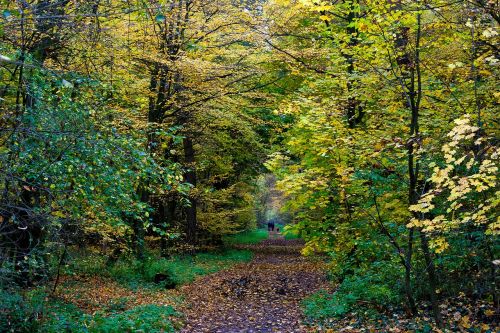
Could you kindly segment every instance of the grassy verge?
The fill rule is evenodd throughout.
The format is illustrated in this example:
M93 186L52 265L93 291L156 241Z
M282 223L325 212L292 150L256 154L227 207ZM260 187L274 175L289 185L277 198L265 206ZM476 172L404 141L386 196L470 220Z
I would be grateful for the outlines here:
M253 253L245 250L227 250L218 252L204 253L193 255L179 255L169 258L160 258L152 253L143 262L130 258L122 258L110 267L106 265L107 258L97 253L85 253L69 252L66 265L63 269L60 283L54 295L49 295L51 288L40 287L32 290L0 290L0 332L94 332L98 333L145 332L175 332L181 325L181 315L174 309L183 301L178 292L165 289L188 283L200 276L226 269L238 263L250 261Z
M246 231L225 237L224 240L225 244L229 245L246 244L256 244L268 238L268 231L265 229L256 229L252 230Z
M71 275L98 276L110 278L131 288L150 286L156 285L163 288L167 283L173 285L180 285L188 283L200 276L213 273L228 268L237 263L250 261L252 257L252 252L243 250L227 250L217 252L205 253L201 253L194 255L177 255L170 258L159 258L156 256L149 256L143 261L127 258L120 259L113 265L109 267L106 266L106 258L98 254L90 254L80 255L72 261L70 265L66 266L64 272L65 275ZM156 281L161 273L163 281Z
M50 298L41 289L28 292L14 292L0 291L0 332L45 332L50 333L69 332L82 333L86 332L105 333L138 332L175 332L180 325L178 319L180 315L170 306L152 304L137 306L129 309L109 308L89 314L84 312L76 306Z

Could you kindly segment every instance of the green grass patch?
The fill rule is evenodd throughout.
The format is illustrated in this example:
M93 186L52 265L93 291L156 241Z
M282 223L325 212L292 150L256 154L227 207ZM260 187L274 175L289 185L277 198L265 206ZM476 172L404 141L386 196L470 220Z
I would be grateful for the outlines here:
M147 281L152 281L157 273L165 273L170 274L175 284L185 284L191 282L199 276L210 274L222 270L227 269L238 263L251 261L252 257L252 252L245 250L229 250L220 252L202 253L192 256L178 256L171 259L159 259L147 264L144 272L145 277Z
M133 289L140 287L163 287L167 284L181 285L191 282L199 276L214 273L221 270L229 268L238 263L251 261L252 257L251 251L243 250L227 250L218 252L202 253L194 255L177 255L170 258L161 258L152 255L141 261L129 258L122 258L110 267L106 266L106 259L104 255L89 253L75 257L71 260L71 264L65 267L64 273L70 275L77 275L102 276L111 278L116 281ZM161 273L164 277L164 281L154 284L156 275Z
M246 244L256 244L268 238L268 231L265 229L256 229L254 230L250 230L227 236L224 239L225 244L229 245Z
M176 331L175 326L171 320L178 315L172 307L150 304L133 308L129 310L109 315L102 315L98 313L85 320L87 326L90 332L107 333L136 332L172 332Z

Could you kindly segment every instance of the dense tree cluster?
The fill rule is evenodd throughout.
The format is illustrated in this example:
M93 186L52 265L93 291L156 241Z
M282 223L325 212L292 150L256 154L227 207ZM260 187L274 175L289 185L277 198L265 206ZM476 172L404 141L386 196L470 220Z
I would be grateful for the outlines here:
M28 282L35 278L34 272L46 273L50 253L60 252L68 245L99 246L112 257L131 249L140 259L143 255L145 241L159 242L165 255L174 244L181 242L193 247L220 241L222 235L255 226L252 179L258 174L270 143L269 133L279 124L267 116L272 94L269 88L279 80L280 76L261 65L268 57L252 26L259 26L255 4L240 4L229 1L178 0L174 1L44 1L2 1L1 50L1 125L0 160L2 197L0 203L2 265L24 276L19 280Z
M325 252L331 256L333 274L340 287L358 285L349 297L370 299L383 304L403 301L409 311L416 315L421 300L430 300L437 324L442 325L439 305L440 299L457 296L459 291L481 298L488 297L498 306L498 185L498 9L492 1L276 1L270 10L275 20L270 28L269 44L300 77L301 85L280 104L278 113L294 116L295 121L287 133L282 150L274 154L268 165L281 179L278 186L289 196L288 205L297 222L295 226L307 241L304 253Z

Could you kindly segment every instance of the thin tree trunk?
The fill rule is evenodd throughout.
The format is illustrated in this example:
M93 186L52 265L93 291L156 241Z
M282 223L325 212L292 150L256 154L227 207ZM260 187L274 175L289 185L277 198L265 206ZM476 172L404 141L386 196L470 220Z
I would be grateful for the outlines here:
M417 315L417 310L415 301L413 295L411 281L411 274L412 266L411 262L413 253L413 248L414 228L410 228L409 232L407 249L405 252L399 244L394 236L389 231L384 224L381 216L376 194L373 192L373 197L377 213L377 220L382 233L386 235L389 238L390 242L395 248L397 250L400 261L405 270L405 289L405 294L407 298L408 303L408 307L413 315Z
M192 138L185 137L183 141L185 162L186 166L188 169L184 175L184 181L194 187L196 186L197 182L195 166L195 155ZM194 245L197 243L197 201L195 197L191 195L190 198L190 206L185 208L186 216L186 235L188 243Z
M413 294L411 282L411 278L412 262L411 264L413 253L414 232L414 228L410 228L408 238L408 244L405 256L405 292L410 310L413 315L417 315L417 309Z
M57 286L58 286L60 278L60 270L64 261L67 251L67 247L68 246L64 245L64 249L59 261L57 269L57 273L55 281L53 287L52 291L52 295L55 294Z
M144 223L140 219L134 218L132 224L134 235L134 246L135 250L136 258L141 261L146 257L144 255L145 251L145 242L144 238L145 236L145 232ZM148 202L148 194L145 190L141 189L140 192L140 197L142 202Z
M174 225L175 223L175 217L176 203L175 198L169 198L166 203L164 203L162 208L163 208L164 213L163 214L165 218L164 223L166 224L167 228ZM164 257L168 257L168 244L169 244L168 240L166 236L162 236L160 242L161 256ZM168 230L164 230L165 232Z
M354 57L352 53L353 48L358 45L358 30L354 24L359 15L356 8L359 4L357 0L352 0L350 3L350 10L347 19L347 28L346 30L349 37L349 49L348 53L344 53L343 55L347 63L347 87L348 97L346 111L347 120L350 128L353 128L361 122L364 115L363 107L360 105L360 101L355 97L351 96L354 90L352 77L355 73Z
M415 44L415 52L413 60L410 64L410 85L408 94L411 106L410 138L407 144L408 152L408 162L410 183L409 190L409 205L417 204L420 197L418 190L419 174L419 162L418 158L415 154L415 147L420 146L419 118L420 114L420 105L423 93L422 88L420 64L421 19L420 12L417 16L417 28ZM443 328L443 323L440 313L436 290L437 288L437 281L434 263L429 248L428 241L425 234L420 230L419 231L421 242L421 246L426 264L429 281L429 293L435 321L438 327ZM415 213L415 219L419 217Z
M444 326L441 315L438 302L438 296L436 291L438 283L435 267L430 250L428 241L427 237L424 232L420 232L421 245L424 256L425 261L428 275L429 279L429 295L432 307L433 313L434 318L438 327L442 328Z
M137 259L142 261L144 258L144 227L142 222L138 219L134 219L133 222L134 242L135 254Z

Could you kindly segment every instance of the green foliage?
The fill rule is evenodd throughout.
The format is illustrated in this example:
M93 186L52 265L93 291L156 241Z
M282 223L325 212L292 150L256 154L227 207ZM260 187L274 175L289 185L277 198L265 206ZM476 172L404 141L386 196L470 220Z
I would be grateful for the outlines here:
M286 240L301 239L300 235L298 234L300 233L287 232L285 232L283 233Z
M26 66L32 66L25 80L30 93L30 105L9 121L17 122L9 135L3 138L4 150L0 151L0 188L3 194L0 223L10 223L34 237L30 244L40 247L28 249L29 255L24 256L23 270L35 279L33 272L46 275L48 267L45 262L45 252L56 251L61 243L79 243L91 238L94 242L101 241L116 247L124 247L133 231L132 226L146 228L150 226L151 205L140 197L141 190L157 195L172 190L174 185L182 193L182 186L178 186L178 173L174 164L160 165L146 152L147 132L143 129L122 131L127 121L108 105L112 89L98 81L71 73L59 74L36 66L36 62L27 55ZM21 235L11 238L0 235L2 247L16 247L21 245L9 239L23 239ZM168 131L163 131L165 136L169 136Z
M353 306L357 300L357 297L353 295L340 295L337 293L333 293L333 294L323 290L306 298L303 302L304 313L307 319L310 323L321 322L331 318L337 318L342 316L352 310Z
M0 292L0 332L18 332L22 333L41 332L46 332L55 333L68 331L75 332L87 332L87 325L82 322L91 316L85 314L74 305L62 303L51 299L41 290L35 290L28 292L21 292L17 290L5 290Z
M398 305L402 300L400 294L401 293L400 286L393 285L399 281L394 281L394 276L380 272L369 271L362 275L355 275L346 279L342 284L337 292L343 297L349 298L349 294L358 300L362 300L369 303L359 304L364 309L370 309L370 307L386 308L392 306Z
M141 286L162 287L166 282L171 282L175 285L180 285L188 283L200 276L216 272L220 270L226 269L237 263L250 261L252 257L252 252L244 250L226 250L221 252L200 253L193 255L176 255L170 258L157 258L152 254L142 261L125 257L120 259L113 265L109 267L106 264L106 257L96 254L89 253L80 255L72 260L72 263L65 268L65 274L81 274L95 276L103 276L111 278L129 287L134 288ZM157 284L154 284L156 274L164 274L168 279Z
M340 316L363 307L373 309L403 303L416 315L418 306L430 299L439 326L439 297L465 292L496 300L499 222L498 155L498 11L492 1L275 0L263 1L258 12L243 10L232 1L169 1L170 5L131 1L46 1L29 1L2 1L0 20L0 222L1 288L50 280L59 264L54 255L73 245L116 251L109 257L93 254L81 256L64 267L62 273L103 275L133 287L154 282L161 273L165 284L180 284L251 258L251 253L235 251L158 259L144 250L149 240L159 243L165 255L174 239L190 250L206 244L255 244L268 237L266 231L252 229L271 218L293 226L281 231L287 239L301 236L306 242L303 255L325 254L330 258L329 275L340 285L335 293L316 295L304 303L312 321ZM150 308L126 310L120 301L109 309L113 314L85 318L88 330L170 330L154 320L172 315L170 309ZM1 312L7 330L32 331L39 315L48 323L52 321L35 296L5 292ZM75 311L65 312L51 305L59 315L52 331L72 330L82 315Z
M379 314L389 308L398 306L402 300L401 298L402 288L399 278L401 274L400 269L390 261L386 262L377 261L372 263L369 267L362 268L358 268L343 278L340 284L334 292L321 291L306 298L303 302L304 313L308 321L315 323L322 323L327 321L332 318L340 318L350 312L357 311L362 316L371 316Z
M0 290L0 332L33 332L37 331L39 327L39 323L37 320L40 314L40 309L37 303L31 302L32 301L26 302L25 300L19 293L11 292L4 290Z
M83 313L76 305L59 302L54 300L49 300L44 303L45 314L40 323L40 331L49 333L68 332L72 332L79 333L88 332L88 325L86 321L90 320L93 316Z
M330 274L341 285L335 294L311 303L310 308L323 308L333 316L353 310L360 304L364 307L402 304L416 314L423 301L431 301L436 323L441 326L439 303L443 296L456 296L461 288L471 293L486 295L485 299L496 298L495 260L498 240L498 142L489 138L498 137L498 128L495 114L498 102L498 57L493 39L498 39L498 20L491 7L469 3L465 6L439 1L343 1L339 2L278 0L269 3L269 13L279 13L269 28L275 35L288 37L275 39L276 56L286 62L291 54L297 62L289 65L301 79L297 80L298 86L280 101L275 113L294 119L283 136L282 146L268 158L266 165L277 177L277 188L284 192L287 201L285 207L294 217L293 230L300 233L306 243L303 254L323 253L331 257Z
M233 250L228 250L230 251L219 253L211 253L199 254L194 257L194 260L186 259L180 259L171 265L173 273L177 280L180 284L187 283L192 281L199 276L216 272L220 270L226 269L237 263L250 261L252 257L251 251Z
M82 333L86 332L105 333L138 332L176 332L171 318L180 316L171 306L150 305L140 306L127 310L121 306L112 307L105 312L97 312L91 315L84 313L73 305L51 300L43 293L38 291L27 293L23 296L19 293L3 291L0 294L0 332L17 332L21 333L38 332L56 333L63 332L69 332Z
M299 239L301 239L301 234L300 236L301 230L295 225L286 225L278 224L274 227L279 229L280 231L286 240Z

